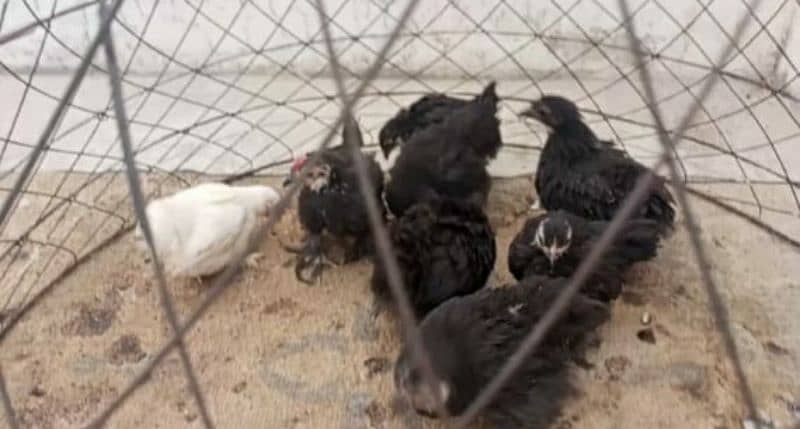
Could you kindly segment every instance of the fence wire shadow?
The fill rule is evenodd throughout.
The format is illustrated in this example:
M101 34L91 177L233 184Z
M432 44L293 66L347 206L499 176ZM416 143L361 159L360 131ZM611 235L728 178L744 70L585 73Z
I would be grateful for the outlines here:
M73 250L65 246L66 238L44 244L71 253L72 262L30 297L33 289L55 256L45 262L19 307L9 312L10 297L3 310L6 320L0 325L0 341L75 267L140 222L153 260L162 310L173 330L170 338L112 402L111 401L86 427L102 428L136 390L148 381L153 371L177 347L185 377L206 428L215 427L183 338L231 285L238 263L231 264L215 281L198 307L182 322L176 312L152 244L152 235L145 215L146 196L138 172L163 172L159 185L170 179L200 151L197 147L182 158L171 170L157 166L171 155L171 148L152 163L137 161L142 152L174 139L175 144L192 137L223 152L208 164L210 166L227 153L250 163L240 171L223 178L230 183L288 163L296 149L283 142L287 134L274 134L263 124L271 117L267 113L254 121L245 116L266 107L282 106L325 126L323 134L310 135L302 144L318 141L317 149L326 149L360 102L362 109L376 100L364 101L368 95L391 98L404 82L414 82L424 90L435 90L424 80L425 69L409 73L392 60L393 49L402 49L417 40L437 52L431 67L440 60L448 63L465 76L464 81L480 82L480 76L492 67L470 72L447 53L468 40L465 36L449 49L438 49L423 37L436 19L406 31L419 0L410 0L396 17L385 7L381 9L395 24L386 41L377 49L363 42L369 35L351 33L334 19L344 4L329 14L322 0L313 0L321 28L313 38L321 37L322 48L305 41L284 24L288 10L277 20L251 0L240 1L237 16L250 5L258 14L296 38L305 48L327 57L336 95L314 86L313 79L293 74L320 94L303 101L320 102L311 112L263 94L269 83L252 92L239 83L253 62L251 60L232 81L221 80L207 70L222 41L215 44L200 68L182 64L186 71L167 77L167 66L157 74L155 83L145 86L127 77L134 55L142 45L158 51L139 35L128 64L119 64L112 33L135 31L117 16L124 0L116 0L108 6L105 0L90 1L55 11L56 4L47 17L38 17L26 0L22 0L35 19L31 24L7 31L3 25L10 0L6 0L0 13L0 46L27 36L40 29L81 61L63 95L55 96L32 84L45 43L39 49L36 62L26 78L2 64L8 74L26 85L24 95L30 91L50 95L58 103L36 143L27 145L12 139L14 124L4 140L0 161L10 144L31 149L21 160L1 175L0 180L16 176L0 209L0 234L17 208L22 195L35 192L30 189L31 179L39 171L44 152L55 151L54 144L75 130L96 120L95 131L104 120L114 118L118 136L102 155L89 151L91 136L80 149L66 152L77 157L95 157L98 160L85 182L65 196L58 193L65 186L66 177L50 198L38 219L19 237L13 238L0 256L0 261L9 260L0 279L5 278L14 262L20 259L24 244L46 220L57 215L54 230L66 217L69 208L80 203L77 198L88 186L101 185L101 194L124 171L130 194L110 208L83 203L108 215L96 231L114 218L119 224L114 232L92 246L87 242ZM744 39L745 31L752 22L779 44L756 13L763 1L745 3L748 12L738 20L733 32L728 33L704 4L700 13L709 15L726 37L729 43L715 60L703 51L710 64L706 78L686 85L669 65L688 62L648 49L637 34L635 15L647 2L632 11L626 0L619 0L620 18L597 0L592 0L626 33L628 46L615 45L607 35L596 40L570 14L580 1L565 8L550 0L560 16L542 30L529 26L531 39L541 41L545 49L557 59L560 71L568 73L618 141L631 143L615 128L628 114L647 110L655 124L638 122L658 138L661 148L654 156L653 172L666 167L676 192L718 332L721 336L749 416L757 416L754 398L729 326L729 315L710 269L709 258L700 235L689 194L713 204L799 249L798 240L719 198L689 186L693 182L684 163L691 158L677 151L678 143L692 142L733 158L743 177L739 183L749 188L759 215L771 209L763 204L744 166L761 170L777 179L768 183L788 186L798 210L797 188L776 147L778 143L766 131L749 105L733 90L732 80L745 80L766 90L787 111L788 88L800 73L783 50L780 53L790 64L796 76L779 86L769 86L762 75L758 81L724 70L738 56L752 63L743 50L756 38ZM463 414L447 421L455 427L467 427L540 343L620 231L625 221L642 202L655 178L651 173L640 177L635 188L585 261L584 260L552 307L530 333L498 374L484 389ZM724 83L759 126L767 141L762 147L769 147L778 159L779 169L774 169L739 152L725 139L723 148L697 140L687 134L705 124L717 127L720 117L713 118L704 104L718 83ZM386 230L381 221L365 164L355 156L361 195L366 199L377 254L386 267L392 293L399 305L405 341L423 369L424 380L435 386L436 377L416 326ZM621 75L617 80L629 83L644 106L614 116L603 112L595 90L590 90L571 66L589 51L598 51ZM85 53L75 52L48 29L53 20L96 7L99 17L98 29ZM108 74L111 94L104 110L95 111L75 102L75 95L90 69ZM564 58L552 44L564 36L552 36L546 32L562 20L572 22L590 43L577 56ZM363 74L356 89L348 93L344 74L359 75L340 61L345 52L353 46L367 47L376 57ZM477 19L451 1L445 7L453 7L520 68L540 94L543 90L537 82L556 73L546 73L540 77L526 71L509 49L483 27L488 18ZM263 230L272 229L289 207L303 179L319 160L322 150L317 150L300 172L298 178L276 205ZM185 97L191 83L199 75L217 82L225 88L224 93L208 104ZM659 105L680 94L691 94L692 104L675 128L668 129ZM178 128L163 124L179 101L197 105L203 112L192 125ZM657 63L680 82L681 92L657 97L650 68ZM139 117L150 96L168 94L174 100L154 123ZM235 39L255 56L264 58L286 69L285 65L271 56L267 42L261 47L252 46L232 33L232 25L215 24L224 36ZM273 141L253 157L242 153L236 147L256 130ZM20 427L6 381L0 367L0 396L9 428ZM403 81L387 91L373 83L385 66L401 73ZM228 123L240 123L249 128L226 146L213 141ZM247 94L247 101L239 109L225 110L215 106L230 90ZM69 109L91 114L91 118L65 131L60 128ZM255 166L250 159L270 152L274 144L284 148L286 157ZM629 51L635 57L631 71L615 65L610 51ZM332 125L316 113L337 99L342 106ZM142 142L135 148L129 128L133 125L150 127ZM177 94L165 92L158 87L188 77L188 83ZM174 63L179 63L178 50L189 33L188 28L173 53L157 51ZM103 161L113 160L125 166L121 171L102 171ZM492 11L502 6L521 16L521 12L504 0L499 1ZM190 24L201 17L214 22L198 5ZM136 98L143 100L131 115L125 107ZM106 68L93 62L102 46ZM129 203L133 208L133 217L116 214ZM339 40L330 33L333 26L348 35ZM207 136L198 131L206 125L217 127ZM333 44L350 40L338 53ZM659 1L651 2L675 20ZM788 3L785 1L769 19L771 21ZM110 154L116 147L122 150L122 158ZM641 91L631 76L636 72ZM700 112L710 119L697 121ZM124 85L135 93L123 94ZM445 90L457 91L458 83ZM165 133L154 138L156 129ZM353 152L360 150L347 142Z

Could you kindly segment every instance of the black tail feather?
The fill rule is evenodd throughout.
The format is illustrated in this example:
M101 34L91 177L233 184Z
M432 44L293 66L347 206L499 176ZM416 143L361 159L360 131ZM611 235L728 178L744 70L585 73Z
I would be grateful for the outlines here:
M484 89L478 97L479 99L492 102L494 105L500 100L496 93L496 81L491 81Z

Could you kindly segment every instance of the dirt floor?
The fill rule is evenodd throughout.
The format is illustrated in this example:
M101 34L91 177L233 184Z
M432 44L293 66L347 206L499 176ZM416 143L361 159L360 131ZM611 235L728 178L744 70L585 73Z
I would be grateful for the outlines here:
M385 313L375 323L370 317L369 263L361 262L328 270L321 285L310 287L294 280L292 258L270 236L260 247L266 256L258 269L244 271L189 335L186 343L217 428L437 428L439 424L418 417L395 400L390 371L401 342ZM602 328L600 346L587 357L591 365L572 369L582 394L566 405L554 428L740 428L744 417L735 380L714 325L684 227L680 229L663 247L656 261L633 268L624 297L614 304L612 321ZM170 335L150 266L127 235L80 267L14 329L0 348L0 359L13 403L25 428L78 427L100 412L147 363ZM766 427L789 428L800 422L800 254L740 221L698 201L695 206L702 219L702 237L710 253L713 271L727 304L735 336ZM177 353L172 353L110 422L113 427L171 428L202 426ZM529 213L531 182L528 178L497 180L490 204L489 213L498 235L498 261L490 284L499 285L510 280L505 258L508 244ZM169 285L181 315L185 318L205 297L208 286L184 282ZM291 211L274 232L285 242L298 242L302 233ZM643 313L651 315L652 341L639 339ZM800 237L798 218L784 215L781 227Z

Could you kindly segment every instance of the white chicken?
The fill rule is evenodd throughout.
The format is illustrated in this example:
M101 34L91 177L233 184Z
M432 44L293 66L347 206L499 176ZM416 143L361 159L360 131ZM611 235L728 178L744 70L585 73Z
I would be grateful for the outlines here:
M259 231L261 222L281 197L277 191L267 186L231 186L220 183L204 183L162 198L151 201L147 206L146 211L153 236L155 250L167 276L197 278L219 272L235 260L251 250L255 233ZM137 224L135 238L140 246L146 250L147 246L141 230L141 224ZM254 253L247 257L246 265L253 265L260 254Z

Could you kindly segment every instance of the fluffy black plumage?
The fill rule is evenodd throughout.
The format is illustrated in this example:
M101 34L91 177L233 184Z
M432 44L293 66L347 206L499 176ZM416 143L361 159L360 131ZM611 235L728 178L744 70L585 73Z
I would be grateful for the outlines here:
M457 200L445 199L416 204L401 217L395 220L391 227L390 236L404 281L404 285L416 314L420 319L431 310L450 298L471 293L485 286L494 266L496 255L495 236L486 216L477 205ZM392 303L392 297L385 271L380 261L376 259L371 283L372 289L380 301Z
M550 133L542 152L536 174L535 185L542 207L548 210L564 209L589 219L610 220L623 201L632 190L639 176L648 169L608 143L599 139L583 121L575 104L560 96L548 95L534 102L529 110L524 111L520 115L534 118L542 122L550 128ZM665 232L671 229L674 222L675 212L673 206L674 200L663 179L657 178L647 199L636 217L656 220Z
M320 161L308 174L298 198L298 217L308 236L305 246L299 251L300 255L295 271L298 279L308 283L312 282L321 272L323 265L322 233L324 233L343 244L347 248L345 263L357 259L369 249L371 244L371 232L366 204L360 192L356 167L346 142L355 141L359 146L363 146L361 133L356 122L352 118L345 123L342 137L345 143L337 147L326 149L323 153ZM382 170L372 157L361 154L369 169L369 175L379 207L384 208L380 201L384 186ZM290 176L284 184L290 183L311 154L295 159ZM311 270L310 276L303 275L307 268Z
M558 210L529 219L510 244L508 254L508 264L510 272L518 280L531 275L540 275L554 277L570 277L587 256L608 225L607 221L591 221L564 211ZM660 236L660 229L657 221L646 219L632 219L627 222L614 242L594 269L582 290L585 295L604 301L609 301L618 297L621 292L626 269L634 263L648 260L656 257Z
M410 207L419 202L444 197L468 200L481 206L485 203L491 181L486 167L488 160L498 152L502 142L499 129L499 122L496 116L498 99L495 93L494 82L486 87L483 93L452 114L443 122L432 125L414 134L407 143L390 171L390 179L386 189L386 202L390 211L396 216L400 216Z
M458 99L439 93L432 93L422 97L406 108L401 109L397 114L384 124L379 133L379 145L383 154L387 159L394 148L402 145L410 139L413 134L433 124L441 123L451 114L467 104L469 100Z
M515 285L482 290L470 295L451 299L429 313L420 326L422 336L438 380L431 391L422 377L421 371L406 348L401 352L395 366L395 387L419 413L428 416L436 416L436 403L443 403L450 416L459 416L498 372L532 328L553 304L567 280L562 278L530 277ZM582 360L582 338L608 319L609 312L606 304L578 294L569 305L568 309L549 331L544 340L486 408L483 415L495 428L532 428L549 427L558 416L561 402L575 392L568 369L570 360Z

